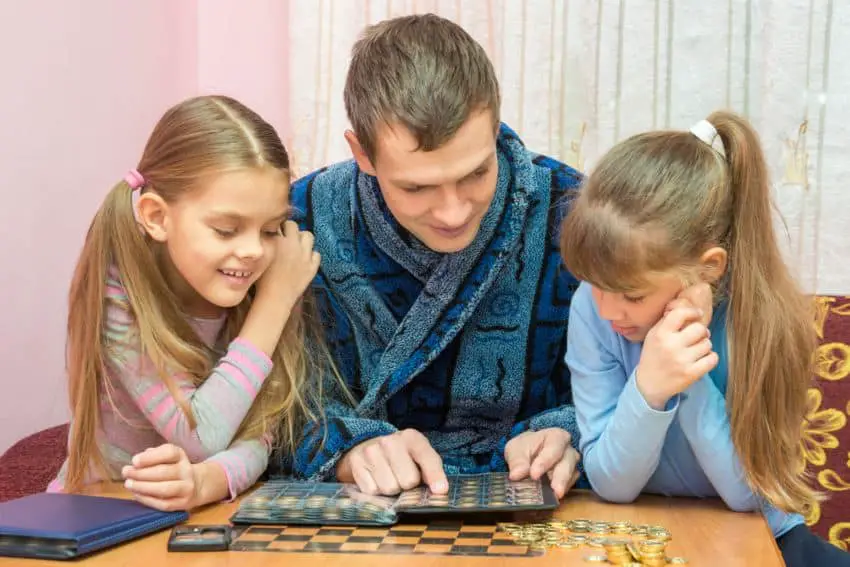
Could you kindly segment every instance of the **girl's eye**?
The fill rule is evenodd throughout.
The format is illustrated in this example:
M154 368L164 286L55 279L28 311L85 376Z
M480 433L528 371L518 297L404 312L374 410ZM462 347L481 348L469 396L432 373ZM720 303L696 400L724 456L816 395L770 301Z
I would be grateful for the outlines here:
M227 230L213 227L214 232L223 238L227 238L232 236L236 233L235 232L234 230Z
M276 237L281 235L281 232L278 230L265 230L267 231L263 231L264 236L271 238Z
M639 303L643 301L644 300L644 296L624 296L624 297L628 302L633 303Z

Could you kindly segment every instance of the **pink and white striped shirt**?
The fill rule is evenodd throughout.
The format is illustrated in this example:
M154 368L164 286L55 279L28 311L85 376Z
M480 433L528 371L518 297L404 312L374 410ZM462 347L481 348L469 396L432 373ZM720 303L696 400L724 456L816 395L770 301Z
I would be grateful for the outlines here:
M189 378L174 375L173 379L181 397L190 405L197 427L191 430L189 421L158 375L150 359L141 352L136 323L117 270L112 268L107 277L104 331L107 355L107 372L101 389L100 426L98 440L112 480L120 480L122 467L129 464L135 453L170 442L183 448L191 462L213 461L221 465L227 477L231 499L253 485L266 468L271 449L269 440L232 440L271 370L273 364L267 355L244 339L237 338L228 345L227 351L201 386L195 386ZM217 319L190 318L188 322L205 344L213 349L226 319L225 315ZM48 486L47 492L63 491L68 464L66 459L57 477ZM91 473L88 482L99 480Z

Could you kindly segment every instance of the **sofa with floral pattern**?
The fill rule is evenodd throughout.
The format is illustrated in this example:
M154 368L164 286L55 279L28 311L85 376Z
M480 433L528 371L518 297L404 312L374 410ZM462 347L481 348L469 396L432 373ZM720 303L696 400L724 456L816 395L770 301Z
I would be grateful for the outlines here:
M847 421L850 410L850 297L824 297L817 297L816 327L821 342L815 354L815 371L814 382L808 393L808 405L802 443L804 463L813 482L826 496L827 500L814 508L806 521L816 533L845 550L850 549L850 426Z

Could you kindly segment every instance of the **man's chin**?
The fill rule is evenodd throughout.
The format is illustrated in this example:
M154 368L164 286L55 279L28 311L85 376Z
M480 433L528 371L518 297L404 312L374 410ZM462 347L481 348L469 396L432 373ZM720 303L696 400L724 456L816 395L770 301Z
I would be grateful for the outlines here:
M470 246L478 232L478 226L473 229L471 228L463 234L456 237L449 238L429 231L426 238L422 237L426 235L417 236L422 243L432 251L443 254L456 253L461 251Z
M446 254L461 252L471 244L475 237L471 238L443 239L435 239L431 242L423 242L429 249L437 253Z

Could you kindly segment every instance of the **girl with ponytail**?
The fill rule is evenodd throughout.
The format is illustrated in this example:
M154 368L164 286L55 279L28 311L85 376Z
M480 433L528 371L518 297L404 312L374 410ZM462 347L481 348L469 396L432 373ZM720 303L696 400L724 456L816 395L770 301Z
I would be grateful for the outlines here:
M583 463L590 484L603 499L629 503L642 492L699 497L719 496L733 511L763 511L788 565L850 565L850 556L811 534L802 516L819 497L802 473L800 443L815 340L811 299L801 292L784 263L774 230L768 173L757 134L743 118L728 112L716 112L689 130L642 133L619 143L602 158L572 202L561 231L561 253L566 266L582 283L571 304L566 361L570 368Z
M73 277L69 297L67 367L72 415L68 459L47 490L74 492L97 480L121 480L140 502L165 510L187 509L238 494L252 485L265 470L272 445L293 450L301 431L321 407L321 377L333 374L306 289L317 272L319 261L310 232L302 232L288 219L290 175L288 154L272 126L236 100L222 96L203 96L185 100L167 111L154 128L138 164L107 195L92 221Z

